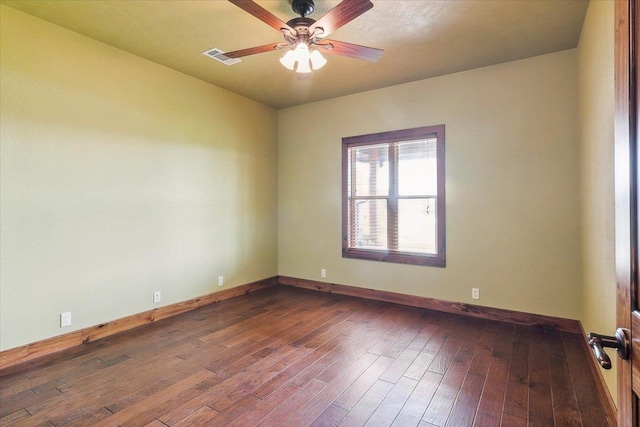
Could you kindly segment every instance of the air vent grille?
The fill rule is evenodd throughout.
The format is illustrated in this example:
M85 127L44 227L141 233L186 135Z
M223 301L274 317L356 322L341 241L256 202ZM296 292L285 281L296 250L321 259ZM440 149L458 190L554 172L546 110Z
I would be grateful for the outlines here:
M225 52L217 48L213 48L203 52L203 54L216 60L226 65L233 65L242 61L238 58L230 58L224 55Z

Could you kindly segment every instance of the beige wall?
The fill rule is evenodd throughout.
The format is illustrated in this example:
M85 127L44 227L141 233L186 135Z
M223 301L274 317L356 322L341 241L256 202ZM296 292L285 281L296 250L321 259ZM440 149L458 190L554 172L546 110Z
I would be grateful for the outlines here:
M592 1L589 6L578 48L580 111L582 222L583 290L583 315L581 319L585 330L610 334L616 329L615 309L616 285L614 250L614 101L614 3L610 1ZM615 366L611 371L603 371L611 392L615 398L616 390ZM615 364L616 358L611 357Z
M291 108L279 111L279 274L321 281L320 268L328 269L325 281L471 303L471 287L480 287L480 305L579 319L581 308L580 230L577 53L574 49L566 51ZM447 268L405 265L341 258L341 137L436 124L446 124Z
M276 110L11 9L1 5L1 135L0 334L2 350L153 308L152 291L162 290L162 306L219 290L216 277L225 275L224 289L277 274L277 125ZM59 328L59 313L72 311L72 328Z

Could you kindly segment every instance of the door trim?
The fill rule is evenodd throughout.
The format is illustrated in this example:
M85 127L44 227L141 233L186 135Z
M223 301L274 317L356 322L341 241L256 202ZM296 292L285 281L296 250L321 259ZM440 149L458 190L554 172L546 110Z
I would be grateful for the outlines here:
M633 35L635 0L616 0L614 13L615 45L614 49L615 113L615 207L616 273L617 277L616 298L616 315L617 327L631 329L631 292L632 278L636 270L635 262L636 256L635 252L637 231L631 223L636 221L635 195L637 191L635 179L636 155L633 126L635 119L635 98L636 88L633 81L634 77L630 71L633 63L631 55L635 50ZM632 363L628 361L618 360L617 377L618 403L618 426L632 426L634 413L632 393Z

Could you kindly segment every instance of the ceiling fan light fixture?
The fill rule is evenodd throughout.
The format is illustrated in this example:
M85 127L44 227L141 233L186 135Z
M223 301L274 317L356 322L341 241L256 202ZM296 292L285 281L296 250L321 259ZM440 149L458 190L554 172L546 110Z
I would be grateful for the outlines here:
M288 50L286 54L280 59L280 63L286 68L290 70L294 70L294 68L296 61L296 57L293 51L294 50Z
M327 62L327 61L321 54L318 50L313 50L310 55L311 67L312 65L313 70L317 70L323 67Z
M311 69L309 59L307 58L307 59L302 61L298 61L298 66L296 70L297 73L311 73Z
M327 62L327 61L318 50L314 50L310 53L308 45L303 42L297 44L295 48L288 50L286 54L280 59L280 63L286 68L290 70L294 70L298 73L309 73L313 70L317 70L323 67Z
M306 43L302 42L301 42L296 45L296 46L293 52L294 52L295 57L296 61L300 62L309 61L309 55L310 57L309 49Z

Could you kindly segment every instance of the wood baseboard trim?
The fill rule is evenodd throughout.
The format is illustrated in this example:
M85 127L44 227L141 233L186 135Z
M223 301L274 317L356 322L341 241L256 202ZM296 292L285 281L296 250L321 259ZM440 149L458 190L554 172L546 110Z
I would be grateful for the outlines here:
M270 287L278 285L278 277L269 278L231 288L192 299L161 307L68 333L0 352L0 377L33 364L45 362L51 357L55 357L58 353L125 331L205 306Z
M548 328L563 332L578 334L582 333L580 322L576 320L489 307L463 303L377 290L322 282L284 276L278 276L278 284L364 298L450 313L512 323L521 325Z
M583 327L582 323L580 323L580 327L583 345L583 350L590 361L589 365L593 377L596 378L596 384L602 405L606 413L609 427L617 427L617 408L606 383L602 371L602 369L595 358L586 338L587 335Z

